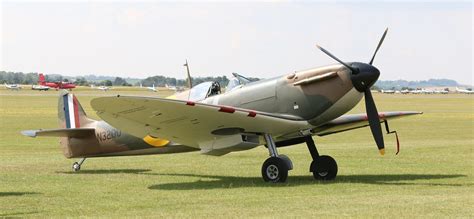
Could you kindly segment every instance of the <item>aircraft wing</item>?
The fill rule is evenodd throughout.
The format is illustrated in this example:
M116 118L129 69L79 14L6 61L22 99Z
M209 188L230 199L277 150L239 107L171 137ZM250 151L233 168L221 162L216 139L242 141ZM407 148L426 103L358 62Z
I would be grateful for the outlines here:
M272 114L244 109L179 100L148 97L113 96L115 97L104 97L96 98L91 101L92 108L97 111L97 115L105 121L115 127L123 131L139 137L150 135L156 137L162 138L185 145L198 148L200 143L205 142L213 141L219 138L240 133L268 133L272 134L276 137L286 134L296 129L310 127L307 122L299 118L277 114Z
M366 114L347 114L349 115L344 115L335 119L324 125L316 128L311 131L315 134L321 136L337 133L351 130L364 127L369 126L368 120ZM413 115L422 114L422 112L414 111L398 111L394 112L383 112L379 113L379 117L381 122L392 119Z

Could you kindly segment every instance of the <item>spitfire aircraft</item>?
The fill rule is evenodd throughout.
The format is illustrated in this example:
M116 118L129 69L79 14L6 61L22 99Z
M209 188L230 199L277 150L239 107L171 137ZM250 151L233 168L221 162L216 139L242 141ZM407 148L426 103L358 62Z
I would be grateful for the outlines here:
M92 107L103 121L98 121L88 118L75 95L64 91L60 94L58 109L60 129L22 131L24 135L33 137L40 136L54 136L61 137L60 143L67 158L82 158L79 163L73 163L73 170L78 171L86 158L96 157L179 153L195 151L208 155L220 156L232 152L247 150L263 145L268 149L269 157L262 165L261 171L264 181L275 182L286 182L289 170L293 169L292 161L285 155L279 154L277 148L281 147L305 143L313 160L309 168L316 180L334 180L339 170L336 161L330 156L319 154L312 136L323 136L369 126L379 151L383 156L385 149L381 126L383 122L388 133L397 133L389 130L387 120L422 113L413 111L402 111L378 113L370 88L376 82L381 72L372 65L376 54L385 38L386 29L369 63L355 62L348 63L342 61L318 45L318 48L339 63L307 70L227 88L223 93L219 84L212 81L201 83L186 91L167 98L126 96L121 95L95 98L91 102ZM366 114L344 115L361 100L365 96Z

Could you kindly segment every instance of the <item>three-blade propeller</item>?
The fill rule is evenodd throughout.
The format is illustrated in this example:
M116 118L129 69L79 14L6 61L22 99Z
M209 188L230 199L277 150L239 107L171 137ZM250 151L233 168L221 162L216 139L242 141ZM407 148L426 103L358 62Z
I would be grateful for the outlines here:
M379 75L379 71L372 64L377 53L383 42L388 31L388 27L382 36L374 53L369 63L368 64L360 63L354 63L350 65L342 61L325 49L318 45L317 46L320 50L332 58L346 67L351 71L353 83L357 90L364 92L366 111L369 124L371 131L380 153L383 155L385 153L384 148L384 142L380 123L379 116L375 103L371 93L370 88L377 79ZM367 65L371 65L368 68Z

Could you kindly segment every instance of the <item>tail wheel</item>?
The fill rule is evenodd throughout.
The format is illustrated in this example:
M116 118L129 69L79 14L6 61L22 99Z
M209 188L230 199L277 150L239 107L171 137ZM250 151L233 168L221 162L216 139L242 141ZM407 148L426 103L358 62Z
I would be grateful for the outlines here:
M261 173L262 171L262 176L264 180L264 181L269 182L277 183L286 181L288 176L288 172L289 168L286 160L278 157L270 157L263 163Z
M72 168L74 172L78 172L80 170L81 166L78 162L74 162L72 166Z
M320 180L334 180L336 177L338 170L337 164L335 160L331 157L326 155L323 155L312 161L310 168L310 172L312 172L315 179Z

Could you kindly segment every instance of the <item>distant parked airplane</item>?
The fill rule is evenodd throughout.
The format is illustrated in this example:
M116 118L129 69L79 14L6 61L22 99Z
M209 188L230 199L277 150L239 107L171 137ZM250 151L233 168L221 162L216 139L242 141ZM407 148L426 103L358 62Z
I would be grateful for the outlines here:
M46 91L50 89L50 87L42 85L32 85L32 88L30 89L35 90L42 91Z
M155 84L153 84L152 87L144 87L147 89L154 92L157 92L157 90L155 86ZM140 87L143 88L142 84L140 82Z
M381 90L381 93L392 94L396 93L395 92L395 90Z
M108 91L108 90L113 88L106 86L100 86L96 87L93 85L91 85L92 90L93 89L97 89L106 92L104 91Z
M57 81L59 82L47 82L45 81L45 77L41 72L39 75L39 84L45 86L47 86L51 88L55 88L56 90L61 89L70 89L70 90L76 87L77 86L73 83L69 82Z
M402 90L401 89L401 94L409 94L410 92L410 90L406 89Z
M447 90L435 90L434 93L437 94L447 94L450 92Z
M465 89L459 89L457 86L456 88L456 92L460 93L469 94L473 94L474 92L474 91Z
M18 84L10 84L4 83L4 84L6 88L6 89L19 91L21 88L22 87Z

